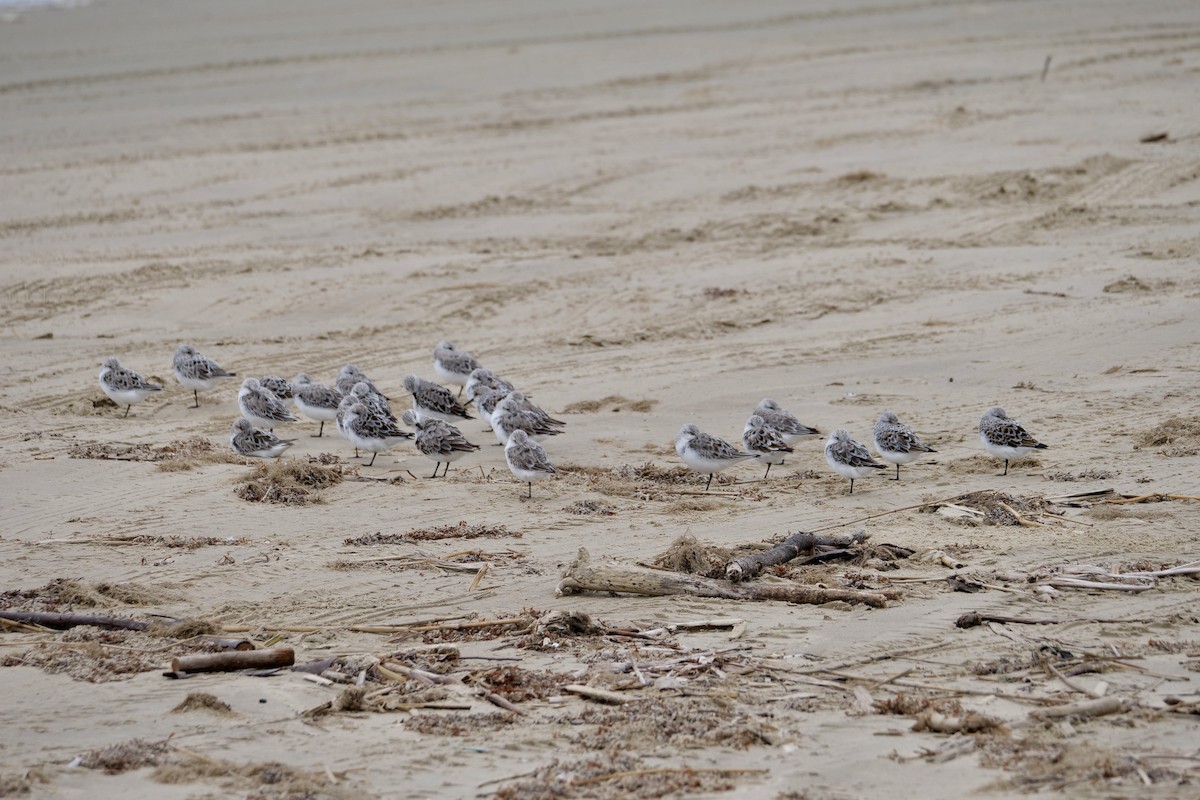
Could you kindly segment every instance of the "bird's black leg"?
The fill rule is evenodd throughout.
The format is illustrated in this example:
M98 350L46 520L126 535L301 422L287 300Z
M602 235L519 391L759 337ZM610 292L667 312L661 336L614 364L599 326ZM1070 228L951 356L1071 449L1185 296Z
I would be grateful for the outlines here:
M324 420L321 420L320 423L319 432L316 436L315 438L321 438L323 434L323 430Z
M1007 458L1005 461L1005 466L1004 471L1001 476L1006 476L1008 471L1009 464L1009 460Z
M852 477L850 480L850 488L848 494L852 494L853 492L854 480Z
M444 479L447 475L448 473L449 463L451 462L445 462L444 461L445 465L442 472L442 476Z
M528 499L532 499L532 482L528 482L528 496L527 494Z
M430 478L434 478L438 477L438 473L440 466L440 462L435 462L435 469L433 474Z
M766 478L769 474L770 469L772 465L773 464L769 463L767 465L766 471L764 475L764 481Z
M127 405L127 408L125 414L123 415L123 419L127 417L129 413L131 406L132 405Z
M706 486L705 491L707 492L710 488L714 473L710 473L709 476L707 483L706 481Z
M900 465L898 462L896 465L896 472L894 480L899 481L900 477Z
M193 408L199 408L198 395L198 394L197 390L194 390L194 404Z
M365 465L369 467L373 465L374 461L378 454L377 450L373 455L371 461Z

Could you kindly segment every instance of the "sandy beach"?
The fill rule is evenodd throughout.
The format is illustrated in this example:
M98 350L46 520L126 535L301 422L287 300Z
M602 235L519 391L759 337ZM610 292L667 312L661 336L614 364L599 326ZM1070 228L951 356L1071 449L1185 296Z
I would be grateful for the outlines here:
M1069 797L1192 797L1199 777L1200 639L1195 572L1200 535L1200 7L1163 1L643 3L103 0L80 8L9 11L0 27L0 508L0 610L88 613L160 623L145 632L0 623L0 796L173 798L528 797L953 798L1057 792ZM332 425L306 421L275 430L298 441L282 461L332 485L299 487L291 504L245 500L263 468L228 451L238 381L200 395L200 409L171 373L174 348L186 341L240 376L309 374L326 383L353 361L403 410L406 373L433 379L433 346L451 339L567 425L544 445L559 474L527 493L478 419L461 428L481 449L431 480L432 462L404 443L366 467ZM773 569L755 582L885 595L884 608L842 600L817 604L555 590L583 546L595 563L694 565L799 531L845 536L862 530L867 546ZM685 422L738 444L748 414L767 396L825 434L840 426L868 445L878 414L891 409L938 452L902 469L848 483L825 464L822 436L803 439L766 480L757 461L722 472L708 493L671 446ZM293 649L298 665L330 658L324 677L292 671L163 677L173 656L215 646L204 635ZM978 442L979 416L998 404L1049 447L1004 469ZM165 388L123 416L96 383L108 355ZM612 706L568 691L575 684L617 693Z

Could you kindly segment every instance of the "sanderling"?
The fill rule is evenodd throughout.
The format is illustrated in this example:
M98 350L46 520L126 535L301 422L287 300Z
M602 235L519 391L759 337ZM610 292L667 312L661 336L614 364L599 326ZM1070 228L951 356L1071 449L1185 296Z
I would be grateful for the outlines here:
M831 432L824 449L825 457L830 467L843 476L851 480L849 494L852 494L855 479L862 478L868 469L886 469L885 465L874 460L864 446L851 438L848 432L841 427Z
M780 407L777 402L769 398L763 398L752 413L763 418L765 423L779 432L787 445L795 445L802 437L820 435L818 430L800 423L795 416Z
M521 392L513 391L508 394L494 406L490 419L491 426L500 442L507 445L513 430L524 430L530 439L539 440L545 437L561 434L564 423L551 417L545 411L528 401Z
M405 376L403 384L406 391L413 395L413 409L419 417L430 417L453 423L459 419L474 419L451 392L442 386L432 382L423 380L413 374Z
M109 357L103 361L99 375L99 383L102 390L114 403L126 405L126 411L122 418L128 417L131 405L145 399L149 394L160 391L162 386L147 382L139 373L121 367L117 358Z
M491 430L491 421L495 408L512 390L502 388L492 389L481 387L475 398L475 407L480 416L489 426L487 430Z
M717 472L728 468L746 459L757 458L756 454L739 451L732 445L721 439L702 432L693 424L686 424L680 429L675 439L675 448L679 456L689 468L702 474L708 474L705 491L709 490L713 476Z
M373 452L372 460L365 466L372 466L379 452L389 450L403 439L413 438L413 434L399 429L396 424L381 414L374 412L361 402L353 402L345 412L343 419L343 431L347 439L357 448Z
M323 426L325 421L335 421L343 395L335 388L314 382L310 376L302 373L296 376L291 383L293 388L295 405L300 412L311 418L320 422L320 427L316 438L323 436Z
M239 417L233 424L231 440L231 446L234 451L242 456L262 458L277 458L285 451L294 444L296 440L283 440L272 432L256 428L246 417Z
M362 402L371 413L381 415L394 425L398 422L390 407L388 400L382 395L372 391L366 381L360 381L354 385L350 392L342 397L337 410L336 419L337 428L343 437L349 439L344 426L345 413L355 402ZM355 458L359 457L358 447L355 447Z
M516 389L512 384L498 377L490 370L481 367L472 371L465 385L465 395L468 402L475 402L489 389L493 390L502 389L509 393Z
M402 414L401 421L415 428L415 445L420 452L435 462L435 471L431 477L436 478L439 465L444 462L446 466L443 476L448 472L449 464L468 453L479 450L480 446L468 442L459 429L449 423L430 418L419 419L413 410L409 409Z
M435 348L433 364L435 371L444 383L460 386L459 396L463 394L463 389L468 381L472 372L481 366L468 352L457 349L453 343L446 341L440 341Z
M896 465L896 474L894 480L899 480L900 472L900 465L912 463L926 453L935 453L936 451L922 443L917 435L908 427L900 423L896 415L889 411L885 411L880 416L874 428L873 437L876 450L883 459Z
M353 364L346 364L339 372L335 382L335 388L344 395L348 395L356 383L362 382L366 384L373 393L379 394L386 399L390 399L379 390L374 383Z
M273 430L275 424L298 421L297 417L290 412L285 404L272 393L263 387L257 379L247 377L242 384L238 397L239 408L244 416L257 426Z
M545 451L539 444L530 440L525 430L516 429L512 432L505 446L505 456L508 467L515 477L527 483L529 487L528 498L532 499L532 482L546 479L556 472Z
M294 401L294 390L290 382L280 376L274 375L259 377L259 381L262 386L270 391L278 398L286 404L290 401Z
M1009 418L1003 408L993 407L986 412L979 423L979 434L982 445L989 454L1005 460L1005 467L1002 475L1007 475L1009 460L1022 457L1037 449L1047 449L1048 446L1036 440L1015 420Z
M185 387L193 389L195 404L192 408L199 408L198 397L198 390L210 390L222 379L236 377L236 373L227 372L214 361L197 352L191 345L180 344L173 357L173 369L179 383Z
M788 445L779 431L766 423L760 415L754 414L749 417L743 430L742 439L743 444L747 451L758 454L759 459L767 463L767 468L764 474L764 479L768 476L771 466L775 464L782 464L786 454L794 452L793 448Z

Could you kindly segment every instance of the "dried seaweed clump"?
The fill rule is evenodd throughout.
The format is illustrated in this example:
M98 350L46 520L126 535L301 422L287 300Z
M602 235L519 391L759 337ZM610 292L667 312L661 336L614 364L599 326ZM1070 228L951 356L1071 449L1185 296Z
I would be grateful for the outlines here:
M490 713L455 714L423 714L411 717L404 721L404 727L411 731L422 734L444 736L459 736L484 733L512 726L518 719L517 715L507 712L492 712Z
M9 654L0 659L0 666L24 666L37 667L50 674L65 673L76 680L96 683L127 679L138 673L161 670L168 659L162 649L162 639L149 632L103 629L91 626L79 626L63 632L56 641L35 644L23 652ZM218 648L215 644L201 640L179 642L172 652L176 654L210 652Z
M711 545L701 545L692 535L683 535L676 539L668 549L651 560L650 565L656 568L676 572L701 575L714 578L723 577L726 564L735 557L732 549Z
M213 758L179 755L157 766L152 776L155 781L166 784L183 784L201 781L218 781L230 796L244 797L248 800L360 800L371 795L363 794L361 787L354 787L339 783L347 775L325 771L306 771L276 762L239 764Z
M27 590L13 590L0 594L0 607L11 610L34 611L57 611L64 607L110 608L121 605L145 606L183 599L175 593L165 590L134 583L108 583L88 584L72 579L59 578L51 580L43 586Z
M1181 457L1192 456L1200 453L1200 418L1185 419L1180 417L1172 417L1138 436L1135 440L1134 449L1157 448L1159 453L1168 457Z
M171 713L186 713L196 711L204 711L223 716L230 716L234 713L231 706L210 693L202 692L191 692L181 702L171 709Z
M148 741L141 739L133 739L89 752L80 757L79 766L90 769L101 769L107 774L117 774L147 766L156 766L162 762L168 751L167 741Z
M156 462L162 471L174 471L189 470L201 465L224 463L234 464L243 463L245 459L224 448L219 448L207 439L195 437L189 439L172 441L166 445L155 447L148 444L120 444L93 442L75 446L69 452L70 458Z
M746 749L752 746L775 744L782 740L774 726L757 717L738 708L721 707L708 703L683 700L654 699L629 703L618 708L587 708L579 715L583 722L595 727L576 736L577 744L592 750L623 750L652 749L666 745L683 748L702 746L719 746Z
M596 754L580 760L570 761L555 760L533 772L499 788L493 796L498 800L558 800L569 797L581 800L605 800L630 797L645 798L707 796L737 788L732 778L742 772L738 770L711 770L647 768L640 758L626 754Z
M378 532L344 539L344 544L348 546L374 546L419 541L450 539L503 538L522 538L523 532L511 530L504 525L469 524L465 520L452 525L446 525L414 530L401 534L386 534Z
M569 677L547 671L529 670L516 666L505 666L477 674L474 678L492 691L513 702L519 703L534 700L542 700L560 693L563 686L573 682Z
M259 464L238 486L235 492L239 497L250 502L267 502L280 504L299 505L320 502L318 491L342 483L343 475L339 468L317 464L291 461Z

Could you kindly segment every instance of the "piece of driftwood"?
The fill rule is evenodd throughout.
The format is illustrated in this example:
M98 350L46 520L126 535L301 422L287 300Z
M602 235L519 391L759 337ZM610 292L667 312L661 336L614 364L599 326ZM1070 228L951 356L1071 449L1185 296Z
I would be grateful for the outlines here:
M757 577L765 568L788 562L820 546L846 548L853 544L860 543L869 538L869 534L861 531L849 536L820 536L811 533L799 532L791 535L784 541L760 553L735 559L725 566L725 579L736 583Z
M257 649L255 645L250 639L231 637L224 637L213 635L201 635L196 637L195 641L212 646L216 647L223 651L249 651Z
M171 668L173 672L193 673L200 672L224 672L245 669L256 669L292 666L295 661L294 650L290 647L281 647L267 650L235 651L216 653L179 656L172 659Z
M600 702L618 705L628 702L629 698L618 693L581 684L571 684L563 687L563 691Z
M1088 717L1101 716L1120 712L1125 710L1130 706L1124 699L1114 696L1107 696L1102 698L1053 706L1030 712L1031 716L1044 719L1058 719L1070 717Z
M0 618L26 623L40 625L47 628L63 630L79 626L91 626L138 631L144 631L150 627L150 623L143 621L98 615L46 612L0 610Z
M833 589L785 583L734 584L727 581L692 575L618 564L592 564L587 548L580 548L576 559L565 570L557 588L559 595L586 591L623 593L647 596L688 595L739 600L762 601L770 600L806 604L821 604L833 601L861 603L874 607L886 607L886 596L881 593L855 590Z

